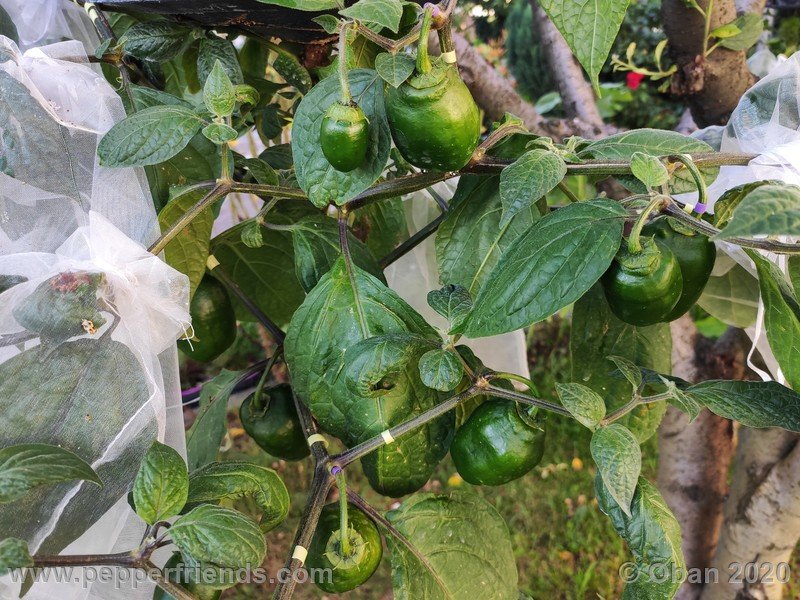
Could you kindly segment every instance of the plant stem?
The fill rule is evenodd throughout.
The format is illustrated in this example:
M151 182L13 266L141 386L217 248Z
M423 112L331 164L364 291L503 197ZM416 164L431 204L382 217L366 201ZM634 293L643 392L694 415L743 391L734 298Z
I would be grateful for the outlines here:
M600 421L600 425L604 426L618 420L633 410L640 405L645 404L652 403L663 400L669 399L672 395L668 392L654 395L653 396L643 397L636 395L626 404L609 414Z
M395 439L445 414L466 400L481 393L480 389L474 385L463 392L454 395L434 407L415 417L399 425L389 429L389 434ZM378 435L331 458L343 468L387 443L383 435Z
M558 184L559 189L564 193L571 202L578 202L579 198L575 195L566 183L562 179Z
M220 144L221 158L221 175L220 180L228 183L232 182L233 170L231 150L227 143ZM232 124L232 120L230 116L225 118L225 124L230 127Z
M666 160L676 161L684 165L684 166L689 172L694 181L698 191L698 202L704 205L708 203L707 192L707 188L706 183L702 175L690 156L683 154L678 154L674 155L670 155Z
M283 344L285 338L285 334L241 289L238 285L222 267L218 263L212 270L213 274L224 283L229 290L242 301L245 306L268 331L279 345Z
M536 398L514 391L507 390L490 385L482 389L482 393L493 396L514 400L522 404L526 404L540 408L566 416L571 416L571 413L561 406L547 401Z
M217 201L226 196L232 189L230 183L217 183L212 190L185 213L156 240L147 250L153 254L158 254L163 251L167 244L193 221L198 216Z
M340 29L339 38L339 55L338 72L342 94L341 99L342 104L348 106L352 104L353 100L350 88L348 76L347 56L348 48L348 35L350 28L350 23L344 23Z
M537 393L535 384L529 379L523 376L514 373L506 372L493 372L486 378L490 380L497 379L504 379L516 381L523 384L531 390L532 392Z
M380 259L379 264L382 269L384 269L416 247L436 231L446 217L448 213L442 213L432 221L419 230L412 236L384 257Z
M339 493L340 515L340 547L341 555L345 557L349 556L351 552L348 530L349 529L348 514L347 489L345 475L343 469L339 468L335 474L335 478Z
M277 361L278 357L283 353L283 346L279 345L268 360L268 362L261 376L257 385L253 405L260 410L266 410L267 407L262 406L261 400L263 388L268 380L272 369Z
M293 543L292 548L301 547L306 549L310 546L325 500L334 480L324 464L317 464L311 486L311 491L298 526ZM290 555L285 564L285 572L288 576L280 580L273 595L273 600L288 600L292 595L298 579L294 573L302 567L302 562Z
M420 74L425 74L431 71L432 65L428 53L428 38L431 26L433 7L428 6L425 10L422 21L419 37L419 41L417 50L416 67L416 72Z
M656 195L650 202L637 219L632 229L628 239L628 251L632 254L637 254L641 253L643 249L640 239L641 232L651 213L660 207L664 202L664 197L660 195Z

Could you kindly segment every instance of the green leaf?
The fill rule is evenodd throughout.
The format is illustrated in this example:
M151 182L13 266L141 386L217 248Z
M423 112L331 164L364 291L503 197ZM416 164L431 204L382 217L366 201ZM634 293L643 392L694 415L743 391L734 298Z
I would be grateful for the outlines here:
M578 383L567 383L565 384L557 383L556 388L559 398L562 404L570 413L578 421L589 429L594 429L605 416L606 412L604 400L598 394L591 389Z
M720 27L712 33L715 37L722 38L720 41L720 46L736 51L744 51L755 45L760 37L764 27L764 21L760 14L747 12L741 15L728 25L739 31L733 35L718 35ZM724 33L730 33L731 30Z
M795 388L800 387L800 327L800 307L789 282L775 264L753 251L748 253L755 261L758 274L762 300L764 304L764 324L770 346L789 385Z
M639 577L627 585L622 596L623 600L641 600L673 598L685 574L686 567L681 548L682 540L680 526L656 487L643 478L640 478L631 504L630 514L624 513L604 485L599 473L595 479L596 495L600 509L608 515L616 531L626 542L636 562ZM665 576L653 577L654 573Z
M328 272L341 254L339 239L338 226L335 220L319 214L315 214L304 218L292 225L292 236L296 275L307 294L311 291L324 274ZM368 248L348 231L348 243L352 259L355 264L380 280L385 282L382 270Z
M4 8L0 7L0 35L7 37L17 44L19 44L18 32L14 23L7 11Z
M0 154L0 171L21 181L35 182L41 189L82 202L85 184L75 170L81 159L76 146L66 143L70 138L70 131L60 125L46 109L35 99L24 85L4 71L0 71L0 129L3 133L3 150ZM7 233L14 223L13 219L3 225ZM30 225L14 236L19 238L30 230ZM33 219L21 217L23 221Z
M541 149L534 149L525 153L512 164L505 168L500 175L500 194L503 207L503 214L500 220L500 227L507 225L513 216L523 209L528 208L558 185L561 180L566 176L567 169L564 160L555 153Z
M749 427L759 428L770 427L780 427L789 431L800 432L800 394L776 382L711 380L699 383L688 388L684 391L715 414L741 423Z
M0 578L6 575L11 571L34 566L34 561L30 554L27 543L23 540L15 538L7 538L0 541Z
M356 211L356 220L352 228L357 231L366 231L366 245L375 257L382 258L394 249L397 245L408 237L408 228L402 199L398 197L370 204Z
M198 507L176 520L169 531L170 538L182 553L185 564L189 567L228 569L252 569L260 567L266 555L267 549L263 534L255 522L240 512L225 508L206 504Z
M617 160L630 160L635 153L639 152L654 156L663 156L681 153L698 153L713 152L712 147L700 140L676 132L652 129L639 129L613 135L591 142L579 153L579 157L586 158ZM684 168L675 173L670 183L670 190L674 193L694 191L696 187L692 178ZM627 188L636 193L644 193L647 189L634 177L619 176L618 178ZM711 183L717 176L719 168L701 168L706 183Z
M752 275L741 265L736 264L722 276L711 276L698 301L699 306L711 315L729 325L742 328L749 327L755 323L757 315L759 299L759 283L757 278Z
M134 482L133 491L133 500L137 515L150 525L167 519L178 514L186 504L189 487L189 477L185 462L175 449L155 441L145 456Z
M691 422L695 420L701 411L702 407L695 398L688 394L683 390L677 387L676 383L663 377L660 377L666 387L666 391L670 393L671 397L668 401L689 416Z
M433 349L422 355L419 361L419 368L421 379L426 386L444 392L453 390L460 382L464 374L463 366L455 352L443 349Z
M72 452L57 446L42 444L19 444L0 449L0 504L12 502L22 497L31 489L44 485L51 485L67 481L83 480L102 485L99 477L88 463Z
M340 4L335 0L256 0L259 2L266 4L281 6L302 11L323 11L338 8Z
M203 89L203 100L205 105L209 111L219 117L227 117L232 115L235 107L236 97L234 86L219 60L216 60L212 69L205 82Z
M409 54L403 52L393 53L384 52L379 54L375 57L375 69L382 79L388 83L393 87L397 88L410 77L414 70L415 66L415 58Z
M240 377L242 372L223 370L216 377L203 384L199 401L200 406L198 414L194 422L187 432L187 453L189 470L193 471L216 460L220 445L227 429L226 419L228 399Z
M386 517L418 552L418 557L404 544L392 535L387 536L387 543L391 553L392 583L395 600L453 600L471 598L486 600L505 600L517 598L518 577L512 544L507 525L494 507L485 500L475 494L464 491L455 491L448 494L419 493L405 500L398 509L388 512Z
M634 390L638 389L642 382L642 374L638 367L631 361L624 357L616 356L610 356L607 358L613 362L621 373L631 384Z
M426 338L438 345L442 342L429 325L395 293L378 280L357 267L350 274L341 257L309 294L291 319L285 343L285 357L291 373L294 390L326 431L342 439L349 445L357 444L434 406L439 400L437 394L421 382L417 365L418 356L424 351L418 343L409 343L408 336L413 339ZM436 463L446 454L452 434L452 414L447 414L389 445L383 446L363 461L373 486L396 493L401 488L403 494L416 489L428 479ZM388 333L405 337L384 339ZM347 377L356 381L351 386L346 383Z
M189 277L190 287L190 295L193 295L206 270L206 263L209 253L210 240L214 218L212 208L210 207L201 213L178 235L165 247L165 261L171 266ZM189 188L173 197L157 216L162 232L165 231L208 193L209 188Z
M620 321L610 311L601 286L597 284L574 305L570 343L571 381L582 383L592 389L605 399L607 410L614 410L631 399L631 390L629 381L615 375L609 356L622 357L641 367L667 374L671 373L671 352L672 340L668 323L639 328ZM649 438L655 431L666 409L664 401L640 406L619 421L633 431L640 443Z
M263 245L256 248L249 248L242 240L242 231L246 229L249 223L244 221L211 240L211 251L224 269L242 289L244 293L256 303L261 310L280 326L289 322L293 313L303 301L304 293L295 273L295 264L292 237L292 232L262 229ZM252 315L237 298L233 298L237 319L249 321L255 320ZM271 219L275 219L271 212Z
M295 55L285 51L280 51L273 62L273 67L285 80L290 85L294 87L303 94L307 94L313 85L313 81L307 69L303 66Z
M797 255L788 257L787 265L788 273L791 281L795 296L795 298L800 299L800 256Z
M136 24L129 28L119 40L125 52L129 55L139 59L157 62L163 62L172 59L184 49L194 38L195 30L189 27L179 25L165 21L151 21Z
M319 140L321 122L329 106L340 98L341 92L338 76L328 77L316 85L302 100L296 111L292 129L292 147L298 183L315 206L322 208L332 202L340 206L366 189L380 177L389 157L391 138L384 110L382 81L375 71L364 69L355 69L348 72L352 95L356 97L369 122L369 136L367 158L361 166L351 172L343 173L333 168L324 156Z
M616 422L607 426L597 429L592 436L590 447L592 456L598 468L598 472L608 492L617 503L626 515L631 516L631 503L641 470L641 451L638 441L631 431Z
M641 152L634 152L631 158L631 170L634 176L640 181L649 189L653 189L658 188L669 180L669 174L665 166L657 157Z
M314 22L318 24L324 29L326 33L333 34L337 32L339 28L340 24L340 20L333 15L328 14L324 14L310 19Z
M745 197L754 190L764 185L786 185L777 180L761 180L759 181L746 183L726 190L714 204L713 224L719 229L723 229L730 220L734 211Z
M263 513L259 524L262 531L268 532L284 521L288 514L290 501L289 494L284 483L274 470L251 463L238 461L227 461L210 463L193 472L189 480L188 503L216 503L222 500L232 500L251 496Z
M358 0L356 3L344 9L339 11L342 16L368 24L373 24L383 28L387 28L394 33L397 33L403 12L403 2L400 0Z
M222 123L211 123L202 129L202 134L208 139L214 143L220 145L226 144L238 137L238 133L234 128Z
M93 465L104 487L78 482L67 482L53 487L33 489L17 502L0 505L0 530L4 535L28 539L42 539L36 551L45 554L57 554L75 539L76 532L84 531L126 494L144 455L158 432L155 419L143 420L138 434L118 453L108 454L109 446L123 429L140 416L151 394L138 359L126 346L105 336L99 339L80 338L54 346L39 345L6 359L0 366L0 435L4 445L46 443L79 452L85 462ZM60 477L74 471L60 467L59 459L55 457L46 464L58 467ZM45 532L41 529L57 511L61 517Z
M473 302L469 292L463 286L455 284L445 286L438 290L433 290L428 293L427 300L429 306L455 326L462 322L465 317L469 314L473 306Z
M171 158L186 146L203 125L202 119L190 109L175 105L151 107L135 113L118 123L107 132L98 145L98 155L103 166L112 167L152 165Z
M196 65L198 78L201 84L205 83L217 62L220 62L223 69L232 83L236 85L244 83L243 76L235 48L230 40L214 37L210 38L204 37L200 41Z
M579 0L572 2L565 2L558 0L543 0L539 3L564 37L573 53L589 75L593 85L599 94L599 82L598 77L611 49L627 10L629 0Z
M546 318L578 299L596 282L609 266L619 247L624 219L627 213L618 203L606 200L596 200L571 204L544 217L516 240L504 254L475 300L475 307L466 321L465 334L470 337L481 337L503 333L527 326Z
M713 239L726 239L737 236L744 237L750 237L758 235L800 235L800 186L784 184L780 185L772 184L766 184L757 187L745 195L737 205L730 218L730 222Z
M521 211L504 226L499 225L503 212L503 208L499 188L500 176L461 176L446 217L438 229L435 242L441 284L457 284L466 288L473 297L477 295L502 256L519 236L528 231L540 217L537 207Z

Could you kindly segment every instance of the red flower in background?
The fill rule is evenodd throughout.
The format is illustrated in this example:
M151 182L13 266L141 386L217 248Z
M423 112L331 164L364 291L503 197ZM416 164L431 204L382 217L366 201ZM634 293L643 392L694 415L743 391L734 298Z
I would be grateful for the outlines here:
M638 88L645 77L645 75L639 73L633 72L628 72L626 78L626 84L629 89L634 90Z

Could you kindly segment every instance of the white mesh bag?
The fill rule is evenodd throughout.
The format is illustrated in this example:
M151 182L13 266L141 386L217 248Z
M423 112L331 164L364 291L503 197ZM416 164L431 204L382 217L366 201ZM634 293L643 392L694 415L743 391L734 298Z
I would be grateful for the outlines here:
M144 175L139 169L108 169L98 166L95 149L104 132L125 116L121 101L110 85L89 66L82 43L62 42L21 52L11 40L0 36L0 291L0 389L0 446L36 442L62 445L93 465L105 485L71 483L33 490L22 500L0 506L0 536L26 539L36 554L99 554L136 548L143 529L124 500L142 456L156 438L185 451L175 341L188 326L188 279L145 250L159 233L156 217ZM152 586L116 590L116 583L91 583L76 570L73 584L37 581L25 597L34 600L70 600L150 597ZM0 600L17 598L21 587L8 576L0 580Z

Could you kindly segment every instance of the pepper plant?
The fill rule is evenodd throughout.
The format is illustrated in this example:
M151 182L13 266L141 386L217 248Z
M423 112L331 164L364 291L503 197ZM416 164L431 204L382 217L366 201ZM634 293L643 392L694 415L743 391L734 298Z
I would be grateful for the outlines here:
M388 546L397 598L518 598L518 580L508 528L492 505L467 491L438 494L418 492L449 451L462 478L474 484L500 485L526 474L541 460L548 420L573 419L590 430L598 501L643 571L657 563L677 574L684 567L678 524L655 487L641 476L641 444L654 433L669 403L694 418L703 408L748 427L778 427L800 433L800 372L796 344L800 323L797 289L800 246L780 238L800 234L799 188L771 180L728 191L707 215L707 188L723 165L747 165L754 156L718 152L702 140L667 131L633 130L593 140L533 136L513 114L487 125L460 75L450 30L455 1L420 7L397 0L361 0L344 9L327 0L293 2L297 10L330 11L312 18L338 48L331 62L306 69L288 45L248 36L241 46L216 33L160 20L94 12L104 42L96 55L119 85L130 115L108 132L97 149L102 166L146 168L164 234L149 248L190 277L196 323L191 352L202 358L217 356L230 343L228 315L262 324L278 346L271 359L240 372L225 371L204 387L199 414L187 435L188 465L167 448L156 443L133 484L132 506L148 525L143 547L122 557L30 557L19 539L0 542L0 568L103 563L146 568L154 549L173 542L180 553L173 562L222 568L259 564L266 550L263 533L285 517L289 495L275 472L244 463L214 463L225 431L227 399L239 381L261 372L257 390L240 408L245 431L271 454L295 461L310 455L314 465L311 488L286 566L292 573L308 565L334 569L325 591L343 591L364 583L382 559L381 533ZM789 383L715 380L692 384L670 375L670 323L695 305L712 274L719 239L745 250L757 268L769 344ZM527 376L490 369L461 342L526 328L569 307L572 314L573 382L557 386L557 397L542 398ZM429 292L427 302L449 325L437 330L385 283L383 270L433 235L441 287ZM560 2L541 2L595 83L625 11L620 4L607 14L589 8L596 35L587 49L583 23L574 23ZM442 214L408 237L400 197L456 178L459 182L452 199L431 192ZM211 238L215 207L233 193L253 194L265 200L257 215ZM22 450L13 446L0 452L0 501L14 500L14 489L53 481L32 467L22 475L9 457ZM382 515L345 482L358 463L379 494L403 499L398 508ZM576 198L567 183L575 177L613 178L629 192L623 197ZM672 598L681 582L679 577L630 582L624 597ZM263 512L260 525L217 503L241 495L253 496ZM158 584L175 598L201 597L197 582L184 582L184 589L162 577ZM267 149L256 156L240 155L230 142L256 135ZM288 366L290 384L272 384L272 369L281 360ZM57 477L95 477L75 460ZM791 279L759 250L788 257ZM278 584L275 599L291 598L297 578ZM441 56L428 55L429 30L438 34ZM739 34L731 28L712 34L729 45ZM338 488L340 503L324 506L332 488ZM341 453L328 450L333 436L347 447ZM288 128L292 143L279 143ZM212 543L194 544L202 533ZM195 309L199 297L210 307Z

